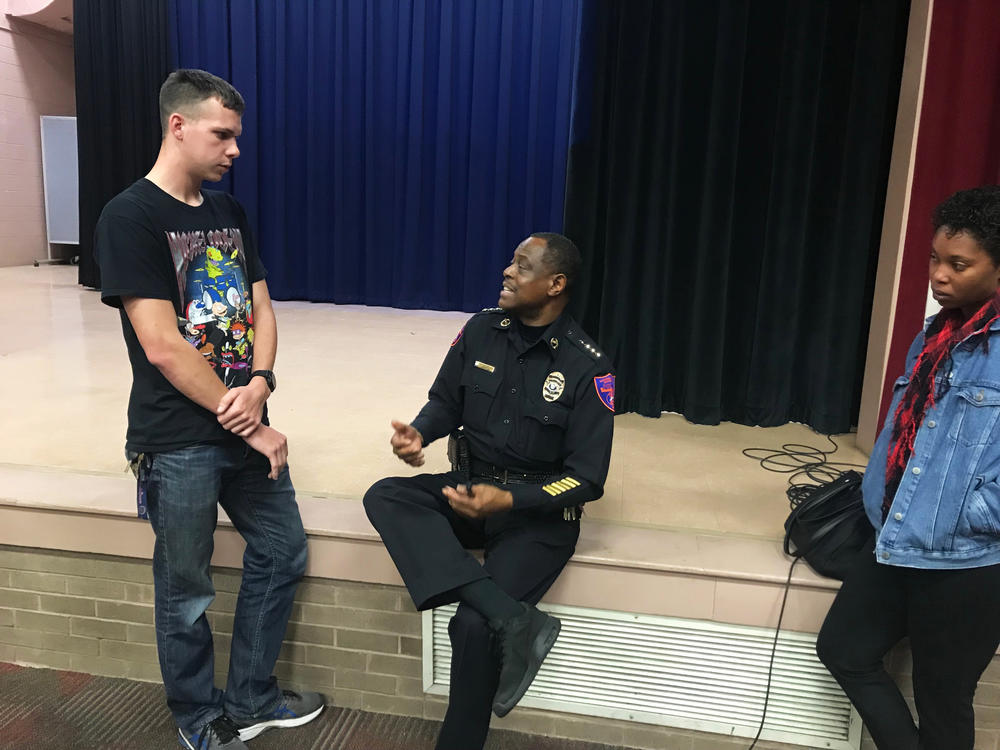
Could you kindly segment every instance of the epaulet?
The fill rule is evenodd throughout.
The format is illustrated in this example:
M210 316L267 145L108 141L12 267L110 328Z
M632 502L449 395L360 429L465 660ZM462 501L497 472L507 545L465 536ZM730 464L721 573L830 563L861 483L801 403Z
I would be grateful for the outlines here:
M490 308L483 308L479 313L500 313L504 312L503 308L497 307L492 307Z
M571 342L592 359L599 362L607 361L607 357L590 338L577 332L575 330L572 336L567 335Z

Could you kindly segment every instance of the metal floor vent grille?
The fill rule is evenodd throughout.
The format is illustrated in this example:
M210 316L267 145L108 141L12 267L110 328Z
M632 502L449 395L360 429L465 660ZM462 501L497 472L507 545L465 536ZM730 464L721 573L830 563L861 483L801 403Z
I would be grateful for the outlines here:
M756 734L763 706L773 630L705 621L623 613L576 607L542 605L563 622L560 637L520 705L546 709L752 738ZM861 721L842 691L814 654L815 635L783 631L778 642L765 727L760 738L818 748L855 750L860 746ZM437 694L448 694L451 651L447 625L456 608L452 605L423 612L423 670L425 691Z

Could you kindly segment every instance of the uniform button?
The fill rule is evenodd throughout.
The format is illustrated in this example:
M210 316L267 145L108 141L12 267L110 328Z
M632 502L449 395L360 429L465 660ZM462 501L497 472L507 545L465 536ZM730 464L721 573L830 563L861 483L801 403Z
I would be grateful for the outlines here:
M549 420L550 419L548 415L544 415L543 417L543 421L548 422Z
M523 358L518 358L518 362L523 365L525 363L525 359Z
M473 389L475 391L473 392L478 392L480 389L479 385L474 385Z
M983 401L984 397L982 390L975 395L975 399L978 403L979 402Z
M899 512L898 512L894 514L894 519L897 521L901 521L903 518L903 514Z
M928 428L934 429L933 428L937 426L936 425L936 421L934 420L929 420L927 424Z
M882 559L886 560L890 558L890 553L887 551L883 551L881 554Z
M921 471L920 467L914 467L911 472L915 475L920 475Z
M511 388L511 392L512 394L516 394L517 393L517 389L515 388Z
M509 424L510 420L508 419L504 419L503 422L505 425L508 424Z

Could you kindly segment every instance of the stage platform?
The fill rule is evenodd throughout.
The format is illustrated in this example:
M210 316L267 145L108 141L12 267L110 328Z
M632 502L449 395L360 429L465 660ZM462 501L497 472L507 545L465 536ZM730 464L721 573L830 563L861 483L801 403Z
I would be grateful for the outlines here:
M0 343L0 595L15 603L0 603L0 660L155 680L155 652L147 639L152 616L149 565L153 539L147 523L134 518L134 485L123 455L125 412L131 376L117 312L101 303L97 292L77 286L75 267L0 268L0 310L9 332ZM412 472L389 451L390 419L413 419L439 366L467 314L276 301L279 330L278 389L269 402L273 425L289 437L289 462L310 543L309 582L294 613L279 675L300 685L331 689L337 704L372 711L441 718L440 683L428 672L433 623L413 609L360 501L367 487L381 477ZM728 628L775 626L789 564L781 550L787 476L766 471L740 451L794 443L829 449L826 438L799 424L765 429L734 425L698 426L670 413L655 420L627 414L616 416L613 455L604 498L588 505L576 554L544 601L567 612L629 620L637 626L674 627L676 618ZM680 738L692 742L716 732L751 733L759 707L731 720L669 718L656 706L642 712L539 700L496 725L637 747L661 747ZM805 634L816 633L838 584L796 567L783 628ZM242 542L223 517L213 560L222 571L213 622L223 639L238 580L224 570L241 565ZM866 457L845 434L834 460L864 464ZM425 470L446 470L444 442L429 446ZM614 625L600 620L612 651ZM761 654L767 654L770 636L761 629ZM854 740L825 747L858 747Z
M301 494L359 501L367 487L383 476L411 472L389 450L390 419L411 420L421 406L442 359L468 314L293 302L275 302L279 328L278 389L269 402L272 424L289 437L291 477ZM0 268L0 312L9 332L0 343L0 406L4 427L0 434L0 462L8 465L120 477L124 469L125 412L131 376L117 312L101 303L97 292L79 287L73 266ZM670 413L656 420L627 413L616 417L613 456L604 498L587 506L588 519L647 527L778 540L787 511L784 476L767 472L740 453L744 447L775 447L791 442L828 448L826 438L799 424L766 429L729 424L702 427ZM838 460L863 463L865 459L849 435L840 437ZM428 447L426 471L447 468L443 440Z

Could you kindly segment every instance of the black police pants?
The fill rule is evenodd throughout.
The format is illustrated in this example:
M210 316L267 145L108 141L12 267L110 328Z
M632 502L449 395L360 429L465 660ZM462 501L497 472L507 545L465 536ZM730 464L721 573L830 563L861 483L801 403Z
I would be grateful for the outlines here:
M979 678L990 663L1000 641L1000 565L960 570L913 569L881 564L867 555L849 571L817 638L817 653L860 713L879 750L973 750L975 729L973 698ZM900 691L883 666L883 656L906 635L909 639L913 663L913 691L919 722L919 730Z
M371 487L364 497L364 505L371 521L380 534L418 610L456 601L456 588L489 576L515 600L537 603L559 575L574 552L579 532L579 521L564 521L561 510L543 513L527 511L499 514L483 520L471 520L454 513L440 489L465 481L460 474L454 472L383 479ZM497 687L499 664L492 645L492 632L482 615L462 603L449 624L452 653L449 705L436 749L441 750L474 750L483 746L489 726L493 698ZM481 565L468 549L484 549L484 561Z

